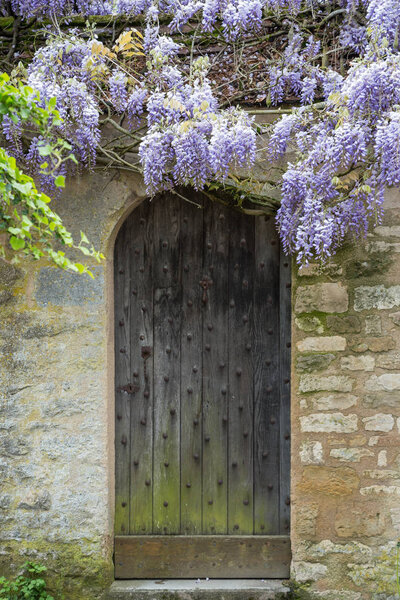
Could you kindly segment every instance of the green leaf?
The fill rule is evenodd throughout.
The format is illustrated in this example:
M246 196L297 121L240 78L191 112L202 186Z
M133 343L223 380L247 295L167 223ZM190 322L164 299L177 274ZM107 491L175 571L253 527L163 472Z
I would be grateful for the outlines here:
M60 175L58 176L57 176L54 182L57 187L61 187L64 188L65 186L65 177L61 175Z
M14 237L16 236L11 236L10 239L10 244L11 246L15 251L23 249L25 246L25 241L22 239Z

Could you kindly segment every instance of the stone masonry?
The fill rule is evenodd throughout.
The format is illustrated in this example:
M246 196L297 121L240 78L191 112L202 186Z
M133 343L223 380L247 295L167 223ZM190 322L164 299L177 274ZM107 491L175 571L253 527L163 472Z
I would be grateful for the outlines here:
M368 235L366 242L348 246L323 268L313 264L296 271L294 278L292 438L292 540L293 552L292 575L298 596L335 600L387 599L396 597L396 545L400 535L400 220L397 194L390 192L384 222Z
M0 574L13 573L28 558L47 564L53 595L64 600L99 600L112 580L114 469L113 297L112 265L114 240L120 224L145 195L141 182L129 174L84 176L70 182L64 197L54 206L77 237L81 229L108 257L104 265L94 267L95 279L66 274L40 263L27 261L15 266L0 260L0 389L2 394L0 412ZM395 598L395 548L400 532L400 215L397 196L389 193L385 221L362 243L351 244L322 269L313 264L293 275L292 523L293 581L296 597L329 600L379 600Z

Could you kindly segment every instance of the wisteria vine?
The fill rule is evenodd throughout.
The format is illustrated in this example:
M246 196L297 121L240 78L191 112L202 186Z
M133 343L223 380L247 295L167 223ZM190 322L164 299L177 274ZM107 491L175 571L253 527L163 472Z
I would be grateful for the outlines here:
M50 29L46 46L38 48L24 76L22 68L15 77L26 77L27 84L39 92L43 104L53 98L63 122L52 129L53 134L69 140L79 168L107 164L142 172L149 195L182 185L203 189L218 182L222 187L257 162L266 170L293 151L280 179L272 183L282 191L277 223L286 252L297 254L299 262L331 257L349 235L365 235L371 222L380 221L385 187L400 186L400 3L396 0L194 0L79 0L63 2L56 0L10 0L14 17L48 20ZM267 109L289 101L297 106L270 126L265 145L266 127L258 125L243 107L220 105L221 79L218 83L206 50L194 53L204 34L223 41L235 56L253 40L274 39L275 33L264 35L266 23L278 30L276 47L258 68L257 101L267 103ZM143 29L126 28L112 44L103 43L95 31L61 30L58 23L76 15L111 15L144 16ZM20 122L4 118L1 126L10 151L22 162L35 168L42 159L37 150L43 140L35 134L27 139ZM126 146L122 155L101 140L105 124L120 132ZM192 31L191 47L183 44L183 27ZM312 16L311 25L303 26L304 13ZM335 35L335 49L325 45ZM340 31L332 34L332 21ZM192 60L183 61L189 52Z

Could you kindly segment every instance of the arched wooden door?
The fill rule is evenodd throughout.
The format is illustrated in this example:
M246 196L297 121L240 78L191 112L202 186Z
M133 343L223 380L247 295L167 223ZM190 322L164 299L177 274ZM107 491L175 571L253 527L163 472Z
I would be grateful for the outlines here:
M290 431L289 396L290 366L290 263L281 253L272 218L246 216L193 193L193 201L202 205L202 209L171 194L141 204L128 218L119 232L115 248L116 467L115 566L117 578L192 577L287 577L289 573L290 547L289 539Z

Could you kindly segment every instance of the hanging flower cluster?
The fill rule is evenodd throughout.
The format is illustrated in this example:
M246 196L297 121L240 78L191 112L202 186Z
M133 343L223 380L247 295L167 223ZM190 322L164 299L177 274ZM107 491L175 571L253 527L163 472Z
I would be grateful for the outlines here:
M259 31L264 18L280 19L288 31L280 55L265 60L265 96L269 104L277 105L289 97L297 100L300 107L277 122L272 130L268 150L271 160L282 158L290 147L295 153L295 159L288 164L281 182L282 199L277 222L286 251L296 253L300 261L330 257L349 235L365 235L371 220L380 219L385 185L400 185L400 55L398 50L400 29L400 1L394 0L168 0L11 0L13 10L19 15L57 18L74 14L144 14L146 26L143 39L136 38L132 31L123 33L111 50L94 38L85 39L75 35L53 37L46 47L38 50L29 68L28 84L40 92L43 101L54 97L63 122L56 132L69 140L79 163L89 167L95 163L99 145L101 115L110 113L109 120L116 116L128 131L146 124L146 130L136 149L149 195L181 184L200 189L213 180L223 182L236 168L249 167L255 162L257 126L241 108L219 108L215 88L208 75L209 66L205 57L191 64L190 71L185 71L177 58L178 53L186 50L159 28L159 15L169 15L169 31L176 31L195 18L200 30L213 33L216 27L229 44ZM359 55L345 76L320 59L324 53L317 36L301 30L299 12L309 9L323 22L330 19L328 5L333 5L338 14L344 15L339 43L348 51ZM4 135L16 156L23 155L20 124L4 119L2 125ZM141 55L146 66L138 70L130 69L127 56ZM35 164L39 139L33 138L27 157ZM353 18L361 10L364 21Z

